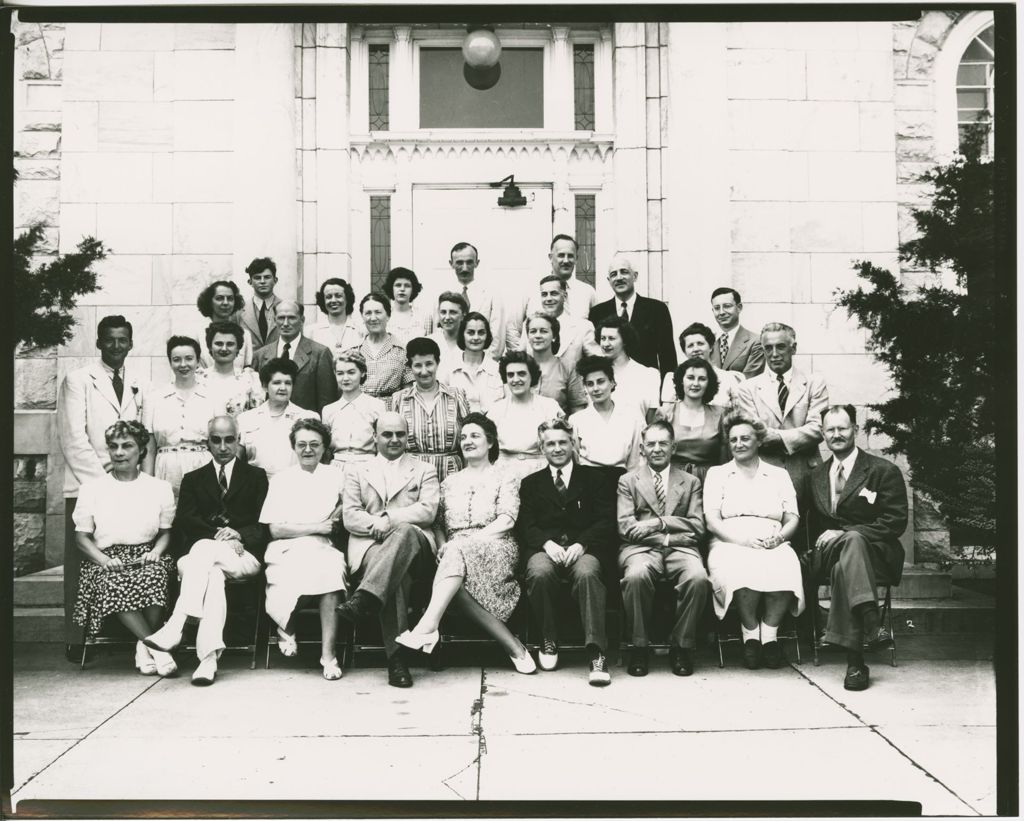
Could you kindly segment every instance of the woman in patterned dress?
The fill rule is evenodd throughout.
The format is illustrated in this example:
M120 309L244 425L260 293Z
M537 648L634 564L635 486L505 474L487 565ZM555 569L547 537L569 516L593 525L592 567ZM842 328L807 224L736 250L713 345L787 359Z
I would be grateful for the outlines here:
M235 365L245 331L237 323L228 321L212 322L206 329L205 336L207 350L214 365L203 372L202 380L208 395L223 412L236 418L243 412L256 407L264 401L265 394L257 373L248 367L236 372Z
M176 506L169 483L141 472L139 466L151 437L143 425L135 421L117 421L104 432L111 461L110 473L83 483L73 515L78 547L88 561L83 562L77 599L73 614L75 623L85 626L89 637L98 634L105 618L113 613L137 638L135 664L142 675L172 676L178 668L170 654L147 648L142 641L162 624L172 560L166 555Z
M686 360L675 369L673 377L677 401L662 403L655 416L672 424L675 434L673 446L672 462L680 466L703 482L710 467L724 463L728 457L721 424L727 408L709 403L717 394L719 383L714 369L709 362L700 357L693 357Z
M416 299L421 293L423 288L416 275L411 269L401 267L390 270L383 287L383 291L391 300L391 315L388 325L389 331L402 346L406 345L412 338L428 336L434 329L433 312L428 308L416 303Z
M437 643L441 618L452 602L456 603L462 612L499 642L520 673L534 673L536 666L526 648L508 629L504 622L511 616L521 595L514 574L519 558L519 549L512 532L519 507L517 476L501 470L493 464L498 454L497 428L484 414L472 413L464 421L460 435L460 445L466 468L448 477L441 486L441 498L435 530L439 562L428 607L415 627L402 633L395 641L405 646L430 652Z
M346 280L336 277L332 277L325 280L319 288L316 299L317 308L325 315L320 322L305 331L311 339L327 347L336 358L341 352L359 345L365 334L362 324L354 315L355 299L352 287Z
M364 392L372 396L386 399L402 387L413 383L412 375L407 365L405 348L387 331L392 308L389 299L380 293L372 292L360 300L360 311L366 330L366 335L358 349L367 366L367 379L363 387Z
M420 337L411 340L406 348L408 365L413 372L415 384L396 393L390 398L389 407L405 419L408 427L407 452L434 467L441 483L450 474L463 468L458 446L459 430L463 420L469 413L468 403L463 392L438 382L436 374L440 358L439 347L433 339Z

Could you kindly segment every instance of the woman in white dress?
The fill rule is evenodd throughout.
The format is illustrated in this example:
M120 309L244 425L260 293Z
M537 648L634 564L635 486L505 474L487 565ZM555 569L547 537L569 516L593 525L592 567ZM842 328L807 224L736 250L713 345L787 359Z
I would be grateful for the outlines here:
M243 412L256 407L265 400L265 394L257 373L247 366L238 372L235 365L245 332L238 323L226 321L211 322L205 332L206 348L214 366L203 372L201 379L208 395L224 413L236 418Z
M154 387L143 405L142 424L153 434L152 447L148 449L143 462L143 471L170 483L176 501L183 474L204 465L212 459L207 448L207 432L209 420L223 411L208 393L205 384L197 379L197 368L200 352L199 343L194 339L182 336L172 336L167 343L167 357L175 377L173 384Z
M433 313L429 308L415 302L423 288L416 274L408 268L398 267L390 271L383 286L384 293L391 299L391 317L388 324L389 331L401 345L405 346L412 338L429 336L434 329Z
M556 356L560 345L560 321L556 318L540 312L531 314L526 320L525 326L528 350L540 368L541 375L537 392L541 395L555 400L567 415L587 407L588 401L580 378L576 371Z
M77 624L84 625L89 636L96 636L107 616L114 615L140 640L136 643L135 666L144 675L172 676L178 669L170 653L148 649L141 641L161 624L167 599L169 574L174 565L167 554L176 505L168 482L140 472L139 465L150 441L150 434L139 422L116 421L104 433L111 461L110 473L82 484L73 516L77 546L84 556L73 618Z
M367 368L365 360L357 350L349 350L339 354L335 361L335 375L341 396L339 400L324 407L322 414L322 421L330 428L333 452L333 464L344 469L349 465L358 464L372 459L377 454L375 432L376 420L386 411L386 405L384 401L363 392L362 387L367 378Z
M558 403L547 397L536 395L533 389L540 379L540 369L536 362L525 352L512 350L505 353L499 362L499 372L507 390L506 395L492 406L486 415L497 425L499 446L499 464L521 478L544 467L547 463L540 449L538 437L538 425L554 418L564 418L564 413Z
M346 564L344 554L335 547L331 537L340 523L344 472L336 466L321 464L330 447L330 432L319 419L299 419L288 433L298 464L275 475L271 481L260 517L260 522L269 526L271 539L266 550L266 611L277 626L280 652L291 658L298 653L297 638L290 624L295 608L301 596L318 596L322 636L320 661L325 679L335 681L342 676L335 649L336 629L336 607L345 588Z
M618 395L621 401L626 399L638 405L646 420L649 411L658 407L660 384L660 376L657 369L643 366L631 358L638 341L636 332L632 326L617 316L611 316L601 321L596 330L597 342L602 351L613 362Z
M237 284L229 280L218 280L206 287L197 297L197 307L204 320L200 321L195 330L197 338L202 338L208 323L229 321L238 322L244 303L244 299ZM239 345L239 355L234 365L237 370L251 366L255 347L251 335L243 330L243 337ZM205 369L210 363L200 354L200 368Z
M466 396L471 411L485 412L504 395L504 386L498 368L498 363L488 353L493 341L489 320L482 313L472 311L463 319L456 339L462 355L456 359L442 357L438 370L438 379L453 388L460 388Z
M261 468L271 477L281 470L297 464L297 458L289 439L290 431L297 420L319 418L315 412L300 407L290 401L297 367L291 359L274 358L268 361L260 371L260 380L267 393L267 401L255 408L243 413L238 417L239 441L249 463Z
M317 307L324 315L321 321L306 331L310 338L331 350L335 358L343 351L358 346L365 335L365 329L353 312L355 308L355 299L353 289L346 280L335 277L327 278L321 285L316 296Z
M798 525L796 494L787 470L759 460L758 450L766 432L763 423L732 413L723 424L733 458L731 462L709 468L704 481L703 503L707 527L711 535L708 569L714 593L714 604L717 617L723 619L734 596L737 603L744 642L744 662L748 669L781 667L784 660L777 638L777 629L787 610L795 616L803 611L804 598L799 561L789 542Z

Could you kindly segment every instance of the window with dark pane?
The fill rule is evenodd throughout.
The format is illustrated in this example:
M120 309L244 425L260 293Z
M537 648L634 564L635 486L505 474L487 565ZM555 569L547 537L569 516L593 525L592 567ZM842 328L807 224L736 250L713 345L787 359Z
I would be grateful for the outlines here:
M987 134L987 154L991 155L993 148L994 70L994 27L990 26L974 38L964 51L957 71L957 120L960 145L976 130L984 130Z
M468 67L459 48L424 48L419 50L420 103L420 127L425 129L460 128L543 128L544 92L544 53L542 48L503 48L499 62L494 69L476 70Z
M575 130L594 130L595 124L594 45L574 45L573 51L574 57L574 98Z
M389 54L390 48L387 44L369 45L369 131L387 131L389 127Z
M370 196L371 289L377 291L381 290L391 266L390 253L391 249L390 196Z
M596 199L594 194L576 194L575 199L575 238L577 242L576 273L577 278L591 285L595 285L595 253L596 247L595 232Z

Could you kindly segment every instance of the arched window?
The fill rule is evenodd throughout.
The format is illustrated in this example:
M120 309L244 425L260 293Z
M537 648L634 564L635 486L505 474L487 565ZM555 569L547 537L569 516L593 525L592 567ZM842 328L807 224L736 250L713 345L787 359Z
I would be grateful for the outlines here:
M958 143L961 147L974 129L984 129L987 133L986 154L991 156L993 147L992 115L994 104L994 26L988 26L971 40L960 59L956 82Z

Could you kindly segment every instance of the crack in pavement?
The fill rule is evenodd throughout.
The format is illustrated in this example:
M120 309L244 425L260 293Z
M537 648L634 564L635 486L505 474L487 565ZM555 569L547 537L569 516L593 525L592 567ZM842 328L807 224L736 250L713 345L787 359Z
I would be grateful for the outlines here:
M480 791L480 769L482 757L486 752L486 741L483 735L482 719L484 695L486 691L486 670L481 667L480 695L473 701L470 711L470 733L478 737L477 755L465 766L453 774L443 779L441 783L463 800L467 800L467 797L463 795L449 783L475 765L477 766L476 788L474 798L479 801Z
M791 666L801 676L824 695L884 741L902 757L908 761L911 765L948 792L964 805L973 815L982 816L981 812L977 810L954 790L920 764L900 748L879 729L879 725L870 724L852 709L829 693L821 686L804 673L801 669Z

